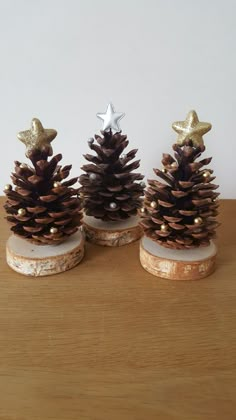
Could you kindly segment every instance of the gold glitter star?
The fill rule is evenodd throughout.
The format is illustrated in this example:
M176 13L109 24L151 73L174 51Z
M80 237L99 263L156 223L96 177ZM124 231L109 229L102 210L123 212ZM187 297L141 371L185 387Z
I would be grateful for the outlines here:
M33 117L31 124L31 129L25 131L19 132L17 136L19 140L23 142L26 146L26 156L29 157L30 152L39 151L47 151L49 155L52 155L52 148L50 144L52 140L56 137L57 131L53 129L44 129L39 119Z
M194 148L195 147L203 146L204 144L202 136L209 131L212 127L210 123L204 122L199 122L199 120L196 111L190 111L187 116L185 121L180 121L172 123L172 128L179 134L176 143L181 146L183 146L186 140L192 140Z

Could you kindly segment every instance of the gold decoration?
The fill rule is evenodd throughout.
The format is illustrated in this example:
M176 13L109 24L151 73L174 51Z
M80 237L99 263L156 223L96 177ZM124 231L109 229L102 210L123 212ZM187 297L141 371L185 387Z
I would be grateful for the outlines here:
M211 175L211 173L207 170L205 171L204 171L202 176L205 178L206 181Z
M51 227L50 229L50 233L52 234L56 234L58 231L59 230L55 227Z
M164 224L163 224L160 226L161 230L161 231L166 232L168 229L168 225Z
M31 129L25 131L19 132L17 136L19 140L23 142L26 146L26 156L29 157L30 152L37 150L42 151L46 149L49 150L49 155L52 155L52 148L50 144L52 140L56 137L57 131L53 129L45 129L37 118L33 118L31 124Z
M20 166L21 169L25 169L29 166L27 164L23 163L21 163Z
M168 172L167 171L167 169L166 168L162 168L161 172L162 171L164 173Z
M201 225L203 221L201 217L198 217L194 218L194 224L200 225L200 223Z
M171 165L172 168L176 168L178 166L177 163L178 162L172 162Z
M6 184L4 188L4 191L11 191L12 190L12 186L10 184Z
M140 208L140 212L143 214L144 214L146 210L145 207L141 207L143 208Z
M54 188L59 188L61 185L62 184L58 181L55 181L53 185Z
M157 208L157 203L154 201L153 200L150 204L150 205L153 209Z
M26 210L22 208L18 209L18 212L17 212L19 216L25 216L26 212Z
M210 123L204 122L199 122L199 120L196 111L190 111L187 116L185 121L177 121L172 124L172 128L179 134L176 142L179 146L183 146L187 140L192 140L194 148L195 147L203 146L204 144L202 136L209 131L212 127Z

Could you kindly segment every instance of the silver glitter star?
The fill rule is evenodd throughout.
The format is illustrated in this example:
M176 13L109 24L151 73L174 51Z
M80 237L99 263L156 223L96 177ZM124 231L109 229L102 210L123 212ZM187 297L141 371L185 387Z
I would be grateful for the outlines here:
M124 116L126 114L122 113L115 112L113 105L110 102L107 107L106 113L97 113L97 117L102 120L103 120L103 131L114 130L115 132L119 132L120 131L119 120L121 120Z

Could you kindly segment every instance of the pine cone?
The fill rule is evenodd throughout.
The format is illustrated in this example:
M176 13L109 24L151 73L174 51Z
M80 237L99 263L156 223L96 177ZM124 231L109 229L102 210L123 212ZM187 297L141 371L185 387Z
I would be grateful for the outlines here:
M139 160L129 163L136 155L137 149L132 150L125 155L121 155L128 144L127 136L118 132L113 135L111 131L102 131L102 136L94 135L98 144L95 144L93 138L89 142L90 149L97 153L94 155L88 154L84 155L85 159L91 163L84 165L81 169L87 173L80 176L79 181L82 186L80 192L84 200L84 208L87 215L106 221L115 221L124 220L137 213L137 209L141 207L141 198L145 185L137 181L142 180L144 176L138 173L131 172L139 167Z
M33 150L28 155L34 167L15 161L15 171L11 177L16 189L12 189L10 185L6 187L5 192L7 199L6 203L4 207L8 215L6 218L12 225L11 230L16 234L36 244L57 244L63 241L69 236L77 231L81 223L82 214L80 211L80 202L77 195L79 190L72 187L77 181L77 177L67 181L63 181L70 173L71 165L62 167L57 164L62 159L62 155L58 154L48 161L48 156L50 153L50 147L43 150Z
M160 182L156 180L148 180L148 187L145 193L145 198L141 224L144 230L144 234L161 245L169 248L180 249L192 248L209 245L211 239L215 237L215 230L219 224L216 220L218 203L217 198L220 193L214 192L219 186L211 183L215 178L211 169L203 169L204 165L208 165L211 161L211 158L206 158L199 161L197 160L205 149L204 144L199 147L194 147L192 140L187 140L182 148L176 144L173 145L175 160L170 154L163 154L163 170L154 169L155 174L165 182Z

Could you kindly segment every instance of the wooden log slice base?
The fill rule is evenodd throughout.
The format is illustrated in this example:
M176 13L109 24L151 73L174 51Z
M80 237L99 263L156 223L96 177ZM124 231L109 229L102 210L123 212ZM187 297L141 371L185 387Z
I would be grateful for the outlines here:
M128 244L137 240L142 236L142 228L138 225L139 221L139 216L132 217L126 221L122 222L104 222L98 219L89 216L85 216L83 220L83 224L86 238L88 241L98 245L108 246L112 247L121 246Z
M173 280L197 280L209 276L214 270L217 251L216 245L212 242L209 246L186 250L176 250L163 247L153 241L145 236L140 240L140 261L143 268L147 271L155 276Z
M82 259L84 255L84 238L83 233L79 230L78 232L71 236L65 241L58 245L39 245L33 244L15 235L11 235L8 240L6 246L6 257L8 265L17 272L27 276L48 276L66 271L76 266Z

